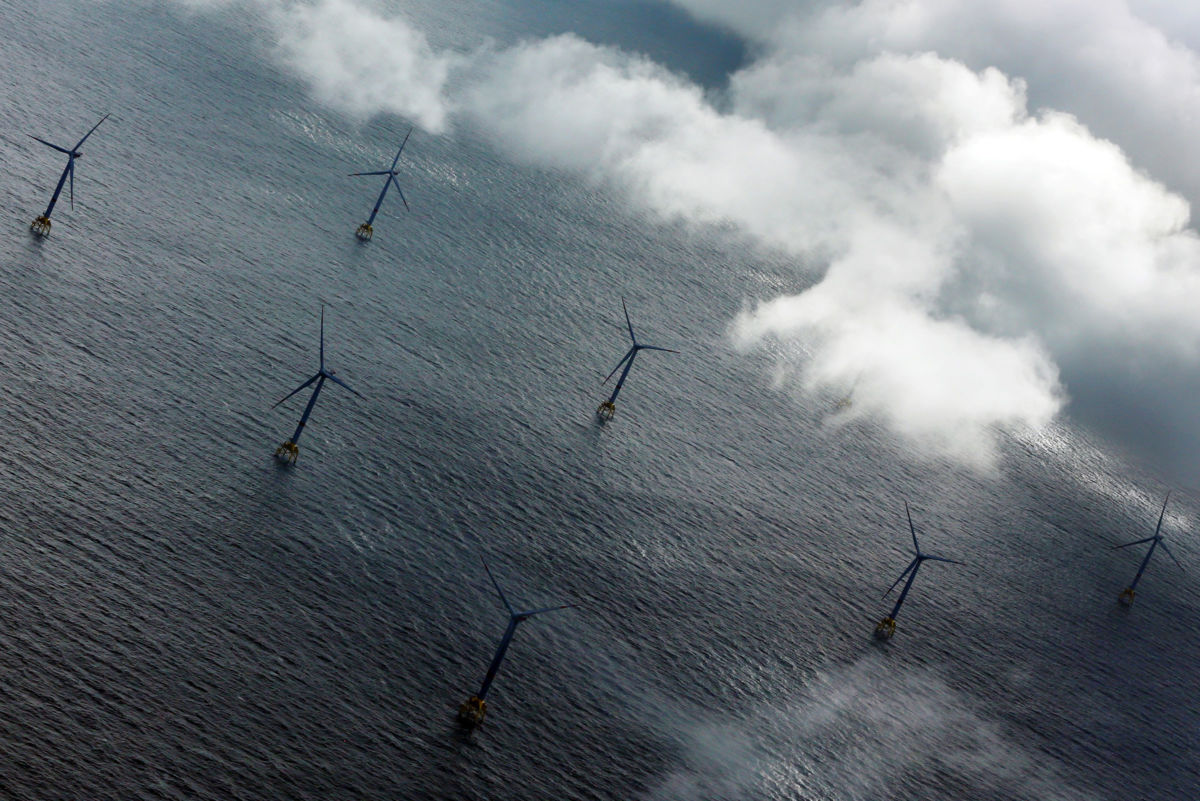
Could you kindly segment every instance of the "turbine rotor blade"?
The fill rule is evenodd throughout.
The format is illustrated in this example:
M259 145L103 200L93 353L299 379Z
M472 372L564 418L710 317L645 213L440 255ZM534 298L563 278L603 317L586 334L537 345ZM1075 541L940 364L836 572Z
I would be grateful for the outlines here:
M323 324L323 319L324 303L322 303L320 311L320 343L319 360L320 372L324 373L324 347Z
M406 143L411 135L413 128L411 126L409 131L406 135L399 149L391 167L392 170L394 170Z
M330 380L348 390L362 399L363 396L343 381L331 373L325 373L326 377Z
M606 383L632 356L636 352L636 348L631 348L602 382L602 384Z
M77 151L91 134L110 116L106 113L95 126L92 127L78 142L73 149L73 151Z
M628 328L631 338L635 345L638 344L634 333L625 301L622 296L622 305L626 319Z
M407 211L411 211L401 188L393 173L390 179L397 189L398 193L400 194L402 201Z
M357 176L364 176L387 175L392 175L391 171L383 171L361 172L349 174L350 177Z
M69 162L68 168L70 181L70 199L71 207L73 210L73 196L74 174L74 168L75 160L73 156Z
M323 374L319 373L309 379L279 401L274 404L271 408L275 408L288 399L297 393L314 383Z
M513 609L503 592L498 582L492 573L485 559L481 556L481 560L489 577L491 580L499 596L511 615L517 614Z
M73 151L61 147L33 135L27 135L31 138L64 154L70 155Z
M909 573L915 569L919 563L920 559L914 559L890 587L881 597L885 597L903 580L907 577Z
M904 503L906 514L914 544L914 548L917 554L921 555L914 526L911 518L911 514L906 499Z
M1165 550L1175 563L1182 569L1183 567L1182 563L1178 560L1166 545L1165 540L1160 542L1161 547Z
M1155 540L1158 536L1149 537L1134 541L1111 547L1112 550L1114 550L1148 542Z
M963 562L942 557L934 556L923 555L923 559L943 562L951 564L960 565L965 565Z
M1165 510L1169 499L1170 492L1168 491L1166 498L1165 497L1164 502L1156 528L1155 533L1156 537L1160 532L1161 528L1165 514Z
M565 605L552 606L531 611L518 613L520 617L527 618L535 616L543 613L578 607L578 604L563 604Z

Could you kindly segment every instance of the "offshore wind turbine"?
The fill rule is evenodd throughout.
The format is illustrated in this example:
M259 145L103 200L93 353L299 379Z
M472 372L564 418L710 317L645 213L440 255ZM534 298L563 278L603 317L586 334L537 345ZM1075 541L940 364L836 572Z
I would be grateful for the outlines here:
M396 178L397 173L396 166L406 143L413 130L411 127L403 140L390 168L382 171L363 172L350 174L352 176L371 176L384 175L388 176L379 195L368 220L357 228L355 234L361 241L369 241L373 235L373 229L372 224L380 208L388 189L394 184L398 191L406 210L410 210L401 188Z
M484 567L509 615L509 622L495 653L479 690L460 705L457 718L464 726L473 727L483 722L487 712L486 695L495 678L519 624L536 615L578 606L575 604L567 604L526 611L518 611L513 608L485 561Z
M98 123L94 126L70 149L64 148L32 135L30 137L47 146L68 156L68 162L59 179L45 212L34 220L30 226L31 231L38 236L48 236L51 229L51 222L50 217L66 181L70 178L70 194L71 204L73 209L73 183L76 160L82 157L82 153L80 149L89 136L108 118L109 114L105 114Z
M1114 550L1148 542L1152 543L1140 565L1134 578L1130 584L1119 596L1119 602L1126 606L1130 605L1134 602L1136 586L1148 564L1155 548L1161 545L1165 552L1182 568L1181 563L1176 559L1167 546L1161 533L1161 529L1170 492L1167 493L1155 531L1153 536L1113 547Z
M298 442L324 384L327 379L345 388L357 396L362 397L358 392L336 376L335 372L326 370L324 362L323 313L324 303L321 307L319 371L271 407L274 408L310 385L316 384L297 427L291 438L279 446L275 453L276 458L294 464L298 457Z
M905 500L905 509L914 545L915 556L908 566L884 594L885 598L907 575L907 580L891 612L876 625L875 636L879 639L888 639L894 635L896 628L895 620L910 589L920 566L926 560L943 562L960 565L964 563L946 558L923 553L920 549L908 506Z
M611 420L615 414L615 402L628 375L638 352L644 350L664 351L670 353L679 353L679 351L639 343L634 332L625 302L622 297L622 305L632 343L631 347L602 383L606 383L624 365L624 369L621 373L608 400L601 403L597 410L597 416L602 422Z

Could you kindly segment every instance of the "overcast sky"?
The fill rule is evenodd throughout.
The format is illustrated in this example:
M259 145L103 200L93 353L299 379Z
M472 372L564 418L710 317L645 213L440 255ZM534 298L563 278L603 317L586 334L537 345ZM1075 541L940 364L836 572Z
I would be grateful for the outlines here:
M650 218L737 226L751 242L790 254L811 288L797 295L749 298L746 313L728 322L731 346L751 351L767 341L784 343L780 386L804 404L854 394L845 416L870 416L913 445L987 469L994 461L998 431L1036 431L1066 412L1160 463L1171 478L1191 484L1200 435L1191 401L1200 387L1200 245L1190 212L1200 197L1200 163L1191 156L1200 134L1200 12L1165 0L889 0L798 2L794 0L673 0L697 18L744 36L750 56L717 94L643 56L567 34L458 54L435 49L401 4L358 0L180 0L200 8L252 7L264 20L276 62L306 81L318 100L353 118L388 112L408 117L434 135L461 124L482 132L516 161L568 171L620 191Z

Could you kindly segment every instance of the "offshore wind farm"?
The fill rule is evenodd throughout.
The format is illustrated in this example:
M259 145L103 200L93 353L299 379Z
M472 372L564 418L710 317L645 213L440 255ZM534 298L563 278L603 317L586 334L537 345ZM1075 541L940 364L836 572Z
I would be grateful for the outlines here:
M1120 158L1165 175L1128 137L1100 147L1078 132L1099 118L995 113L1001 102L1055 103L1033 74L1009 79L934 40L859 58L856 21L828 14L807 27L714 18L697 3L360 4L355 0L21 4L5 1L0 66L9 77L1 110L0 349L7 367L0 409L5 545L1 552L0 794L20 798L1107 799L1195 797L1197 571L1150 558L1165 531L1183 566L1195 563L1197 492L1182 472L1146 455L1190 437L1133 437L1174 416L1181 386L1164 380L1160 413L1133 427L1122 410L1139 395L1089 384L1119 372L1115 351L1144 371L1187 372L1147 358L1115 312L1091 330L1076 298L1063 310L1051 301L1095 280L1058 283L1018 309L1007 284L962 301L1017 248L1029 261L1083 247L1078 238L1053 239L1054 210L1094 214L1153 195L1139 221L1179 211L1144 185L1126 193ZM55 178L29 131L61 145L111 112L86 145L87 198L46 238L28 230ZM1091 186L1069 170L1095 175L1107 201L1034 205L1004 182L1025 174L991 147L1009 133L1035 161L1046 140L1060 170L1038 192ZM761 37L811 32L837 53L779 97L762 88L810 62L765 60ZM869 628L910 537L915 550L890 617L898 636L880 644ZM350 236L371 199L346 170L391 164L370 217L370 246ZM931 122L918 102L880 103L915 86L946 88ZM390 186L399 193L399 170L419 212L376 220ZM270 458L293 421L269 405L301 377L290 448ZM909 270L963 247L984 269ZM1156 291L1160 325L1187 325L1171 304L1186 291ZM954 226L923 210L931 195L956 200ZM1054 328L1005 333L1050 308ZM1015 217L1054 241L1027 241L1005 226ZM1118 225L1072 218L1070 231L1126 231ZM1055 338L1069 324L1085 328L1087 347ZM1182 234L1153 252L1163 260L1188 249ZM910 503L918 516L900 541L898 510ZM1123 240L1086 254L1137 256ZM935 239L913 243L896 232L896 220ZM1117 603L1135 570L1136 605ZM1120 329L1128 350L1108 347L1106 329ZM71 158L52 197L71 192ZM895 201L894 218L868 218Z

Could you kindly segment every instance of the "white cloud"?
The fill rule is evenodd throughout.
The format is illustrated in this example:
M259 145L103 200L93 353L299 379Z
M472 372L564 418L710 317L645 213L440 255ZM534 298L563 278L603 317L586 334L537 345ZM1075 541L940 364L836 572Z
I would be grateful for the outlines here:
M499 54L479 67L481 77L464 96L464 111L513 155L531 163L580 171L630 191L643 206L663 216L704 223L734 222L753 235L800 250L819 246L824 237L795 222L797 216L818 216L832 226L836 220L824 209L840 204L841 182L835 179L836 169L854 169L854 163L835 163L844 154L815 140L810 147L790 147L759 120L719 113L708 103L700 89L647 60L588 43L568 34L524 45ZM798 184L812 187L806 194L793 191Z
M745 348L768 337L804 341L808 357L781 365L783 375L811 395L852 393L852 404L839 415L850 418L868 416L879 419L911 442L978 467L989 467L994 453L995 430L1037 430L1052 420L1063 400L1056 367L1048 354L1033 337L1007 338L982 334L961 318L941 315L933 305L905 286L875 281L877 275L911 275L908 265L939 263L939 256L926 250L927 245L898 229L863 230L860 245L835 263L819 285L797 296L785 296L763 303L734 322L735 340Z
M948 144L967 135L1009 126L1025 116L1025 83L1011 80L993 68L976 73L959 63L945 60L928 51L907 55L885 52L841 70L808 54L784 54L766 58L732 76L732 93L739 113L765 120L777 131L815 125L845 136L868 132L877 138L926 156L936 156Z
M817 53L844 66L886 51L906 53L930 51L979 71L990 66L1027 82L1034 107L1058 109L1072 114L1098 135L1116 143L1140 165L1195 202L1200 202L1200 165L1183 158L1200 135L1200 56L1185 42L1200 43L1199 18L1180 9L1170 14L1149 0L1069 0L999 0L985 4L955 0L866 0L860 3L824 3L821 9L807 14L797 9L776 19L766 46L776 53ZM1156 18L1170 27L1156 27Z
M1175 350L1194 356L1200 341L1200 321L1193 309L1200 294L1200 241L1188 226L1189 210L1187 202L1134 170L1115 145L1095 139L1071 117L1049 113L1041 118L973 138L947 152L936 177L961 221L971 232L973 250L980 260L999 266L1000 274L990 276L990 292L1000 293L1011 318L1003 324L1039 331L1058 350L1068 350L1080 343L1113 338L1145 348Z
M281 5L270 11L277 34L277 54L285 65L309 83L317 100L352 116L366 116L377 113L394 113L415 119L425 129L435 133L444 130L448 116L444 92L453 58L433 51L424 36L398 17L386 17L350 0L322 0L314 5L295 4Z
M389 15L354 0L315 0L311 2L291 2L287 0L170 0L188 12L209 13L231 10L261 23L272 54L283 67L304 81L318 101L341 113L360 120L379 113L391 113L410 118L429 132L440 133L446 129L450 113L445 85L459 60L452 54L434 51L423 34L401 17Z

